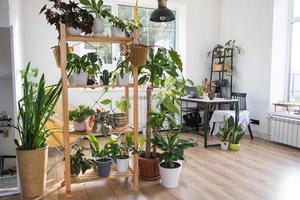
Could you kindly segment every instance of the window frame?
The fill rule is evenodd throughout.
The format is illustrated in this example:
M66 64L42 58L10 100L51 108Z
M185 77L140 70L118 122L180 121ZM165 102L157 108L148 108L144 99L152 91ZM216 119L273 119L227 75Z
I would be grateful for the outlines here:
M293 36L293 27L295 23L300 23L300 16L294 17L294 0L290 0L289 6L288 21L288 49L287 56L288 74L287 81L288 79L287 88L287 98L288 102L290 102L290 98L291 80L291 66L292 54Z

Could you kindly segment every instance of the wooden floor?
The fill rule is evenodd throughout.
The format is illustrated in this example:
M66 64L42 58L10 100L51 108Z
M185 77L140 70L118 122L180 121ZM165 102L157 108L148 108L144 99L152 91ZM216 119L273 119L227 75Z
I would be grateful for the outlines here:
M76 184L72 186L73 194L69 199L79 200L114 199L130 200L137 199L157 199L166 200L173 199L196 200L208 200L212 199L221 200L233 199L240 200L258 200L262 199L275 200L300 200L300 150L272 143L264 140L256 139L253 141L247 138L242 141L242 148L240 152L222 151L218 148L203 149L203 137L192 134L184 134L185 137L193 137L197 139L199 143L199 148L190 149L186 151L186 157L178 188L174 189L165 189L160 185L159 181L151 182L147 182L141 181L138 189L134 189L131 182L131 178L123 179L109 179L86 183ZM56 200L62 200L67 198L64 192L64 188L56 189L59 182L62 178L63 169L60 163L56 168L49 173L47 187L47 195L39 199ZM17 195L8 197L0 198L2 200L12 200L21 198Z

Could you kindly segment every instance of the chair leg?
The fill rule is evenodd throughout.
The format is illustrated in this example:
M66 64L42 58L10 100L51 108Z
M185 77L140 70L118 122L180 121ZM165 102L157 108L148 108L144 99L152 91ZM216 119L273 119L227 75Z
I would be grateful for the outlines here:
M213 122L213 126L210 133L211 133L211 137L212 136L215 128L215 122Z
M253 140L253 136L250 124L248 126L248 130L251 137L251 140Z

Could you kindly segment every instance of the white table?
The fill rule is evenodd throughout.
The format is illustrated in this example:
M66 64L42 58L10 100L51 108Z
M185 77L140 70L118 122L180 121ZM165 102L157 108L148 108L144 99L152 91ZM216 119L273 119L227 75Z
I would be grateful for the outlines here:
M209 110L209 106L213 105L232 104L237 104L240 102L236 99L217 98L215 98L212 100L207 99L182 97L182 98L178 99L181 101L181 114L183 110L183 102L190 103L196 103L198 108L199 108L202 106L204 109L204 119L203 123L204 139L204 146L205 148L209 147L220 146L220 144L208 144L208 132L209 134L208 127ZM236 118L235 120L238 120L236 115L235 119Z

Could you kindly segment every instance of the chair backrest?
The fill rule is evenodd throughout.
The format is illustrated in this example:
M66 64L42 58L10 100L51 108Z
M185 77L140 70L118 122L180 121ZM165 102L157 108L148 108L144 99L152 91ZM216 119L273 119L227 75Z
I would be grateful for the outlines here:
M244 93L232 92L232 98L235 99L239 100L240 108L240 110L246 110L247 108L246 103L246 99L247 93Z

